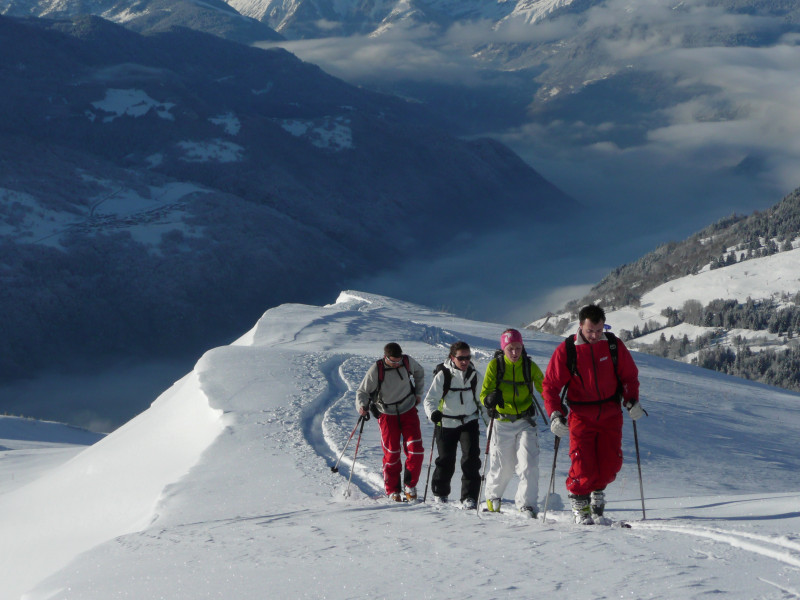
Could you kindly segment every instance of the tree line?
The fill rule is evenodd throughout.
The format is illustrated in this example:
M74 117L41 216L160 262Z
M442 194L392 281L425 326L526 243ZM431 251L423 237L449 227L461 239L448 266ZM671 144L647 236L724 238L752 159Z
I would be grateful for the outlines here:
M635 326L632 331L620 330L620 337L625 341L635 339L659 330L685 323L711 329L691 341L687 335L667 338L664 333L652 344L638 344L637 349L647 353L672 359L683 359L692 354L691 363L706 368L800 392L800 293L791 296L787 294L778 300L773 299L758 301L750 299L743 303L732 300L717 299L704 306L697 300L686 301L682 309L666 308L661 314L668 319L665 325L651 320L641 328ZM748 340L739 335L730 340L729 330L744 329L755 331L766 331L779 337L778 341L764 336ZM768 348L779 344L780 348Z

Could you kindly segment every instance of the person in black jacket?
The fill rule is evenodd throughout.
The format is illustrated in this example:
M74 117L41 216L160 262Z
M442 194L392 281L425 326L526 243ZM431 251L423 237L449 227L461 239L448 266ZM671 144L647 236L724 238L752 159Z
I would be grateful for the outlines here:
M479 416L487 423L485 409L480 402L476 391L479 375L472 362L471 350L467 342L459 341L451 346L449 355L445 362L438 366L424 402L424 408L427 415L437 428L436 440L438 455L432 481L432 491L437 502L446 502L451 492L451 480L454 474L458 448L461 447L461 468L462 472L460 498L463 509L475 509L480 490L480 472L481 464L479 442Z

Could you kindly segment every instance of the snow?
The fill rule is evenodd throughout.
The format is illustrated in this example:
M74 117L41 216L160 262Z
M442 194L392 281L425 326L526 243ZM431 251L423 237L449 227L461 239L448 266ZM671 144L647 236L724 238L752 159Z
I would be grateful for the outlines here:
M243 147L230 141L219 139L213 139L205 141L186 141L178 142L178 146L183 150L184 154L180 159L186 162L208 162L213 161L225 163L242 161L244 151Z
M626 306L606 313L606 323L617 333L624 329L632 332L636 325L641 329L650 322L663 328L669 320L661 314L665 308L682 309L687 300L697 300L703 307L718 299L734 300L744 304L749 298L755 301L774 299L780 304L785 295L792 296L800 292L800 249L796 248L768 256L749 260L713 270L705 268L695 275L690 275L669 281L643 294L638 307ZM671 336L679 340L686 334L690 341L716 329L684 324L673 327L667 327L629 341L628 345L635 349L637 344L651 344L657 341L663 333L667 341ZM737 335L750 340L760 339L772 342L780 341L782 337L768 332L739 329L727 333L726 339L731 342ZM572 320L564 332L573 332L577 330L577 320ZM543 318L533 322L530 326L536 328L541 327L547 319ZM561 318L572 319L571 315L567 313L549 318L556 321Z
M513 11L507 19L522 19L527 23L536 23L557 9L571 5L574 0L524 0L517 3Z
M800 249L795 249L765 257L753 259L718 269L705 271L668 282L643 295L641 302L643 308L668 307L681 308L686 301L692 299L698 300L704 305L715 299L735 299L743 304L749 296L755 300L776 297L784 293L794 294L800 291Z
M88 206L80 207L81 213L62 211L42 200L28 194L0 188L0 231L24 242L59 247L62 234L74 229L127 230L136 241L157 247L163 234L177 230L187 237L198 237L203 233L200 228L187 225L183 220L186 207L194 194L207 193L206 189L192 183L170 182L160 186L149 186L143 195L141 189L129 188L117 181L100 179L83 174L83 180L97 185L102 191L88 200Z
M234 113L230 112L209 119L210 122L222 126L225 132L226 133L234 136L238 134L241 128L241 123Z
M169 111L176 105L172 103L162 103L155 100L142 90L134 89L107 89L105 99L90 103L98 110L110 114L102 119L105 124L123 116L140 117L146 115L152 108L158 117L168 120L174 120L174 116ZM90 120L94 121L93 113L88 113Z
M57 245L57 239L54 235L79 221L79 216L74 213L44 206L33 196L19 191L0 188L0 235L11 237L16 240L25 242L44 243L48 245Z
M349 119L342 117L326 117L320 120L313 121L291 120L285 120L281 122L282 128L296 137L303 137L309 140L311 144L317 147L339 151L353 148L352 132Z
M564 508L567 453L559 453L555 490L546 522L526 520L512 513L482 515L432 503L392 506L382 498L378 427L371 419L364 428L349 497L343 495L353 463L355 439L344 453L336 475L330 469L355 426L354 390L387 341L397 341L426 368L428 376L457 338L470 342L482 373L505 325L471 321L397 300L348 290L329 306L284 305L268 310L255 326L230 345L208 351L191 371L136 419L71 458L36 467L36 477L13 489L0 488L0 576L3 599L226 598L571 598L701 598L713 594L736 599L800 597L800 455L795 442L800 420L799 395L655 357L636 354L641 376L643 405L651 414L638 423L647 518L643 521L632 429L626 416L623 471L607 491L609 517L630 520L632 529L572 525ZM560 338L524 332L527 350L543 369ZM554 439L547 428L540 427L540 500L548 485ZM427 459L419 489L422 495L433 430L427 421L422 426ZM503 505L511 509L514 482ZM0 470L6 480L9 461L2 460Z

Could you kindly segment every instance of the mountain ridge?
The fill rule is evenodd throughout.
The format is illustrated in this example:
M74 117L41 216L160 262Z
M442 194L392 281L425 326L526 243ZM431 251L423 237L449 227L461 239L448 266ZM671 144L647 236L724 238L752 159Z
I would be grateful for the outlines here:
M388 340L395 340L424 367L427 378L455 339L469 340L476 368L484 374L504 324L472 321L414 304L348 289L324 306L287 304L270 309L233 344L209 350L190 372L133 421L62 464L38 452L42 474L32 486L18 486L8 475L15 452L0 462L0 474L9 487L0 491L0 575L5 599L41 600L68 595L71 599L232 597L241 600L263 600L266 590L277 597L375 598L401 588L408 596L423 597L532 596L593 600L602 596L659 597L701 599L712 593L736 600L782 597L799 585L797 540L800 457L795 442L800 416L798 395L655 357L639 355L642 402L650 414L638 421L636 444L627 415L623 427L624 468L606 491L606 515L632 528L581 526L572 523L564 486L569 462L563 453L554 457L550 430L540 423L539 505L549 492L549 466L557 465L546 521L516 515L512 486L505 492L500 515L462 511L458 503L388 504L383 490L381 440L374 418L347 444L358 418L354 408L355 389ZM530 357L544 368L560 340L547 334L522 332ZM395 556L407 566L403 569L363 568L370 556ZM588 547L603 549L604 560L584 561L580 575L566 556L585 554ZM449 569L430 568L432 555L442 562L474 565L456 578ZM427 460L435 428L426 418L420 423ZM475 563L475 548L505 559ZM532 539L537 560L553 567L530 572ZM639 444L643 487L639 485L635 447ZM617 557L613 570L604 555ZM340 454L339 473L330 469Z
M16 118L0 122L2 270L4 289L0 306L12 318L4 324L0 372L5 377L27 375L58 357L128 352L137 355L195 352L224 340L267 306L291 299L310 300L358 276L384 267L383 255L376 251L376 222L393 247L415 257L447 243L435 234L442 218L461 226L487 215L486 232L508 225L485 199L507 203L520 216L555 219L577 205L500 143L488 140L460 140L435 127L435 117L402 100L356 88L281 49L261 50L181 27L145 36L93 16L70 20L19 20L0 16L0 50L9 59L0 70L0 109ZM96 330L97 322L113 324L109 331Z
M569 302L562 312L548 315L533 322L530 327L558 335L575 332L579 307L591 303L600 304L606 310L608 322L626 343L634 349L684 361L793 390L800 390L800 347L796 338L800 335L800 280L791 275L800 268L800 192L799 188L770 208L747 216L732 215L705 228L682 241L665 244L634 262L616 268L580 299Z

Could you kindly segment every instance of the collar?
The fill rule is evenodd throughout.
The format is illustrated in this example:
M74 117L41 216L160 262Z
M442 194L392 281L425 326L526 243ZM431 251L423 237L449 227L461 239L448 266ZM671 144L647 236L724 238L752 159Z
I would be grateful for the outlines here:
M575 339L575 345L590 344L583 335L581 330L579 328L576 334ZM602 333L602 341L607 341L608 339L605 333Z

